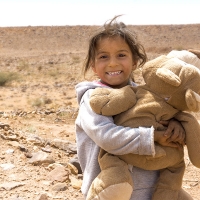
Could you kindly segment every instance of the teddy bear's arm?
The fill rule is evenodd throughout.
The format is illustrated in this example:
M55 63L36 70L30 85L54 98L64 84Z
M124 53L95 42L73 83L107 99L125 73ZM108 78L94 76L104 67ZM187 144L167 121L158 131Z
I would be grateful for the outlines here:
M180 121L185 130L186 134L186 144L190 160L194 166L200 168L200 153L199 155L200 149L200 125L198 121L192 114L184 112L179 112L175 117L176 119Z
M119 89L105 88L96 88L92 93L90 99L90 105L94 112L95 112L98 114L104 115L107 116L113 116L125 111L134 106L136 102L136 97L135 92L134 92L132 87L130 85Z

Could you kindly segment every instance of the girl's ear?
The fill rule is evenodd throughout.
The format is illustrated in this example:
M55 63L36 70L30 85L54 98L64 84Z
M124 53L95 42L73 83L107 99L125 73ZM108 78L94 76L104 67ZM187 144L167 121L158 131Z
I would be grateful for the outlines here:
M91 67L93 72L96 73L97 72L94 62L91 62L90 67Z
M94 63L95 62L91 62L90 66L92 69L94 73L96 73L96 69Z
M134 63L133 61L132 70L135 70L137 67L137 61L135 61Z
M94 73L96 73L96 68L92 65L91 67Z

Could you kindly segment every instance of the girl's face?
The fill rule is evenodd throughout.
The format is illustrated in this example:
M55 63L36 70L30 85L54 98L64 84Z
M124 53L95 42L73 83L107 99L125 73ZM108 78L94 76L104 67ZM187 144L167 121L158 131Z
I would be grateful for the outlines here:
M93 71L96 73L101 80L101 82L113 88L119 88L123 87L127 85L131 75L132 71L136 68L136 64L133 59L131 51L128 45L122 37L116 36L117 37L107 38L102 38L97 44L96 52L95 56L95 60L92 66Z

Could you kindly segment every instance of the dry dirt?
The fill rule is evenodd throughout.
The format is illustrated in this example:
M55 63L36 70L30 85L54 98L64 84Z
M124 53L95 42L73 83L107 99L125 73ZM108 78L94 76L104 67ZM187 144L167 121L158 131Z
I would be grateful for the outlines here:
M32 27L24 27L0 28L0 81L5 78L5 84L1 82L0 91L0 183L0 200L17 200L38 199L42 200L47 199L74 200L83 199L80 190L80 186L82 177L73 166L69 164L70 159L77 155L74 149L75 142L74 121L76 117L78 109L74 87L77 83L83 80L81 76L81 68L87 47L88 37L98 28L94 26ZM134 29L145 47L149 60L161 54L165 54L174 48L178 50L192 48L200 49L200 24L194 25L143 26L130 26L130 29ZM200 170L194 167L190 162L186 152L185 156L186 166L186 170L183 183L183 188L191 194L195 200L200 200ZM39 156L40 161L30 162L34 154L43 152L46 159L42 160L43 157ZM140 77L136 81L141 82ZM56 144L55 139L60 142ZM200 115L196 115L200 120Z

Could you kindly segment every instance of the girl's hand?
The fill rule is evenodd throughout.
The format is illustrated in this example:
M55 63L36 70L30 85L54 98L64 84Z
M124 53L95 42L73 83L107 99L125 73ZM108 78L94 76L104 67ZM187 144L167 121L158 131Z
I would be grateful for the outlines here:
M165 126L167 126L167 130L165 131L164 135L167 139L167 142L171 142L182 145L184 146L185 144L185 140L186 134L184 129L181 123L178 121L174 119L172 119L168 121L160 121L161 124Z
M163 146L174 147L175 147L177 148L181 146L178 142L174 142L170 140L170 136L172 135L165 135L165 132L167 131L156 131L155 129L154 134L154 141L158 143Z

